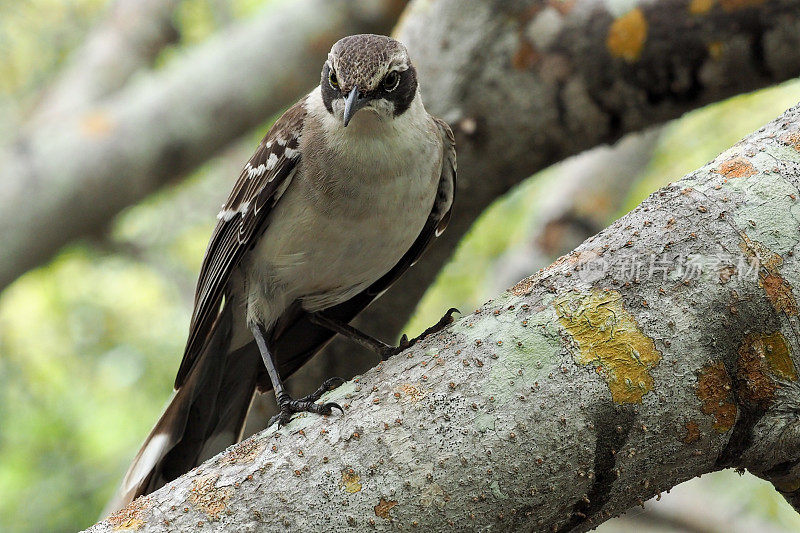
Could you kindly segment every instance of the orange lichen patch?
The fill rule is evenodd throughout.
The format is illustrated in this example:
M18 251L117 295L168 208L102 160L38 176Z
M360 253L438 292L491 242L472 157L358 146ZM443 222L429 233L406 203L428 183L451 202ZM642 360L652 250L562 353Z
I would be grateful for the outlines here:
M791 286L786 279L780 275L779 269L783 264L783 259L780 255L773 252L761 242L753 240L743 234L740 248L749 258L757 260L760 266L759 273L759 286L763 288L771 304L776 311L791 316L797 316L800 311Z
M204 514L211 520L218 520L220 515L227 510L227 503L233 494L232 488L228 487L217 487L216 484L220 476L218 475L206 475L193 480L187 501L196 509Z
M360 482L360 477L352 468L348 468L342 471L342 475L340 485L345 491L347 493L352 494L361 491L362 485Z
M688 444L694 443L700 439L700 432L698 424L693 420L688 420L685 425L686 430L686 434L683 441Z
M418 384L414 385L406 383L398 387L397 390L405 395L412 403L416 403L427 395L427 391Z
M259 454L263 451L266 446L265 442L254 438L250 438L239 443L229 449L222 455L218 461L219 465L240 464L245 464L253 462Z
M97 110L88 113L81 118L80 125L82 132L90 137L100 137L110 132L113 127L113 122L106 112Z
M151 503L149 497L141 497L136 499L125 507L111 514L107 519L108 523L112 525L113 530L138 530L145 524L144 515L149 508Z
M756 7L764 3L766 0L719 0L720 6L726 11L730 12L738 10L752 7Z
M620 57L630 62L636 61L640 55L647 37L648 24L641 9L636 8L620 17L619 17L611 24L607 38L606 43L608 49L611 54L616 57Z
M691 0L689 7L689 12L694 15L701 15L706 13L710 11L715 4L715 0Z
M381 497L379 502L374 508L374 512L376 516L382 518L387 519L391 519L390 510L398 504L398 502L393 500L387 500Z
M769 299L776 311L785 313L792 316L798 315L798 307L792 291L791 285L782 277L778 274L771 273L764 276L760 276L760 284L767 294Z
M516 296L522 296L530 294L531 290L533 286L533 282L532 277L527 277L519 282L509 289L510 292Z
M793 147L795 150L800 151L800 133L796 132L792 132L783 135L779 137L779 141L783 144Z
M757 173L756 169L753 166L748 160L740 156L724 161L716 170L716 172L726 177L731 178L749 177Z
M702 401L701 409L703 413L713 415L715 420L714 429L719 433L725 433L732 428L736 420L737 408L734 402L731 379L722 362L718 362L703 367L698 377L696 395Z
M784 337L777 331L771 334L750 334L745 337L738 351L739 355L737 362L737 391L741 400L764 407L770 404L779 385L774 378L778 378L783 380L796 381L798 376Z
M642 397L653 389L654 382L649 372L661 359L661 354L655 347L653 340L643 334L633 316L625 309L620 292L593 289L587 293L569 293L554 300L553 304L561 324L578 345L579 354L576 358L578 363L584 365L593 364L597 373L604 378L610 389L613 401L620 403L641 403Z
M518 70L523 70L531 68L540 60L541 56L536 50L533 44L526 39L522 38L512 58L511 63L514 68Z

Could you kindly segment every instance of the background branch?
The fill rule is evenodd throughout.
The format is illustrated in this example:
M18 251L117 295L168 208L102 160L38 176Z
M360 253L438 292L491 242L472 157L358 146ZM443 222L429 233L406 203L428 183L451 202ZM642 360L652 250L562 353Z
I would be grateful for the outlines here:
M95 108L25 134L0 154L0 182L4 183L0 204L0 290L28 269L50 258L63 244L104 227L117 213L210 158L221 148L286 107L316 82L330 43L350 33L389 31L404 2L366 0L357 2L320 0L304 0L275 6L253 20L232 26L162 69L137 78Z

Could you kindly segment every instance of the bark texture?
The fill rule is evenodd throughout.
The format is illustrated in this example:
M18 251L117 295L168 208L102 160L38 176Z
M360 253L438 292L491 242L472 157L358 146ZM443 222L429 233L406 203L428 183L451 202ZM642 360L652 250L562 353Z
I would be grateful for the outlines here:
M0 250L0 291L20 274L50 258L62 246L74 238L101 231L117 213L212 157L217 151L291 104L318 81L320 69L332 42L345 35L363 32L388 32L405 3L395 0L303 0L279 4L251 21L232 26L164 68L135 78L129 84L93 107L26 132L0 153Z
M326 399L344 404L344 416L298 418L280 430L272 428L232 447L185 476L91 528L96 533L123 527L145 531L186 530L201 526L210 531L418 530L423 531L583 531L693 476L728 467L744 468L770 481L800 510L800 323L797 303L800 267L800 107L795 107L700 169L652 195L636 209L541 272L528 278L443 332L331 392Z

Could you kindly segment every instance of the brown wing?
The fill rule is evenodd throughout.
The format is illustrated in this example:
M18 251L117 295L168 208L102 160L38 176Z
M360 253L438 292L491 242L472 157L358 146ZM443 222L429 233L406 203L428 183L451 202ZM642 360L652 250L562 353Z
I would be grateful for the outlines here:
M242 258L264 231L268 213L288 184L300 159L299 144L306 112L302 99L279 118L260 143L255 153L245 166L218 216L218 222L212 233L202 264L195 294L194 309L184 356L175 381L176 389L180 387L208 341L215 325L231 274Z
M327 316L347 323L351 320L391 286L400 276L418 260L434 238L442 234L449 221L455 196L457 167L454 136L448 125L438 118L434 118L442 138L444 151L443 164L437 195L425 226L411 247L391 270L366 289L346 302L325 310ZM320 350L333 337L333 333L310 322L304 312L298 306L294 306L280 319L273 341L273 351L279 364L279 370L283 377L287 377ZM262 390L271 388L269 383L265 380L259 380Z

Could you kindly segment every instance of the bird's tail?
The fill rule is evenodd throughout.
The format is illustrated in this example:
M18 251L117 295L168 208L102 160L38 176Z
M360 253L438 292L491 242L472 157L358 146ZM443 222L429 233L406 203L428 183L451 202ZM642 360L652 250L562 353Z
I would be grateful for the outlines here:
M137 497L153 492L239 440L262 364L258 351L249 346L233 351L229 350L232 322L230 307L226 305L219 317L206 348L193 367L182 386L177 390L169 404L137 454L127 472L118 492L106 508L106 514L120 509Z

